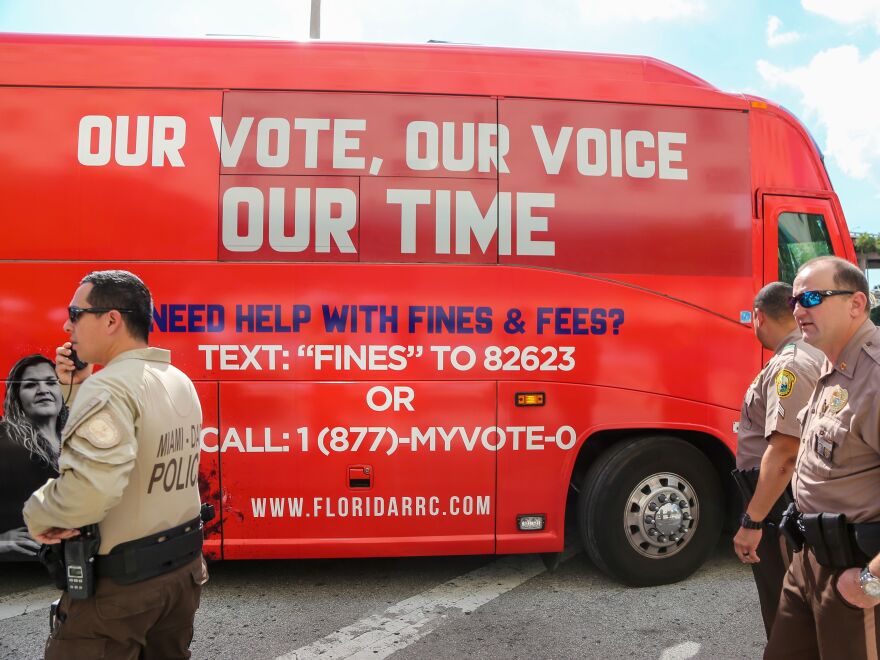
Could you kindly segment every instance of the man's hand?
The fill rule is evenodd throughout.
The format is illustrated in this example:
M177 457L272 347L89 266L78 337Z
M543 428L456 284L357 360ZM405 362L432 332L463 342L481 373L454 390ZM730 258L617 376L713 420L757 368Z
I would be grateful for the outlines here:
M55 370L60 383L64 385L77 384L81 383L91 375L93 370L93 365L89 364L85 369L78 371L75 370L73 362L69 357L72 352L72 346L71 342L65 342L63 345L56 348Z
M840 574L837 579L837 590L841 598L847 603L854 607L864 608L862 609L872 608L880 604L880 599L876 599L869 596L862 591L859 580L861 569L857 567L847 569Z
M735 552L738 558L744 563L750 564L759 563L760 561L756 551L762 536L762 529L753 530L741 527L733 539Z
M26 526L12 529L0 534L0 553L13 553L20 554L26 557L32 557L36 555L41 545L35 541L28 535Z
M50 545L59 543L61 541L81 535L78 529L68 529L53 527L34 535L34 539L40 543Z

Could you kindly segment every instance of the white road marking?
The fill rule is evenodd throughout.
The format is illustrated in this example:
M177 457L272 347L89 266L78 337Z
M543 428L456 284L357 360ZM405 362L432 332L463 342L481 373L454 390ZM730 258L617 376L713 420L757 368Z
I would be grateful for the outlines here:
M276 660L328 660L384 658L430 634L452 615L471 612L547 570L537 555L509 555L476 570L390 606L382 613L366 617L307 645L281 656ZM574 551L568 550L562 555L562 562L574 555Z
M49 608L51 602L60 597L61 592L53 587L41 587L41 588L0 597L0 620L4 620L30 612Z
M699 652L701 647L699 643L688 641L669 648L665 649L660 657L660 660L687 660L696 656Z

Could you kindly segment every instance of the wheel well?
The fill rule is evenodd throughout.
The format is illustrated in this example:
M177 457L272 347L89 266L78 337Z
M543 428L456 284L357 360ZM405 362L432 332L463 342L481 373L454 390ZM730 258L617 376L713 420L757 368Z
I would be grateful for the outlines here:
M606 450L622 440L638 437L661 435L678 438L687 442L703 453L713 465L717 473L725 499L726 512L725 530L730 531L735 529L739 515L742 510L742 501L734 481L730 474L735 467L735 456L721 440L704 432L657 428L659 429L630 429L603 431L595 433L584 442L576 459L567 496L566 512L574 511L578 490L585 474L594 461Z

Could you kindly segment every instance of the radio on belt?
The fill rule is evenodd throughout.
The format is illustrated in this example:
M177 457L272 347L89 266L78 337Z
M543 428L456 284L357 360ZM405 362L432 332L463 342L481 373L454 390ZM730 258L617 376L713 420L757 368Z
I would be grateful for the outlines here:
M95 586L94 559L98 552L100 545L100 536L97 523L80 528L80 536L64 541L64 560L67 583L67 590L71 599L85 599L90 597L94 594Z

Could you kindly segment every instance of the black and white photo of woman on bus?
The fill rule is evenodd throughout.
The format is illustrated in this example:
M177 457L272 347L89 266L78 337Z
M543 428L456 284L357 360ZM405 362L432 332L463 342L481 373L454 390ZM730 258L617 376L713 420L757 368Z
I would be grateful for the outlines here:
M40 545L28 535L22 516L22 505L32 493L50 478L57 476L61 433L68 414L52 361L43 355L31 354L18 360L12 368L6 380L6 392L3 404L3 417L0 421L0 560L23 560L35 557Z

